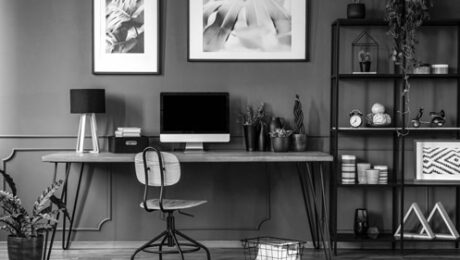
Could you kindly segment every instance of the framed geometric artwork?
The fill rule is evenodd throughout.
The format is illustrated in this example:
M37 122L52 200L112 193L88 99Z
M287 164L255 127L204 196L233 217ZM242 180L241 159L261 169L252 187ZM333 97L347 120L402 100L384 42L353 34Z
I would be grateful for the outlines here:
M189 0L188 61L308 61L309 24L308 19L309 0Z
M159 24L160 8L159 0L93 0L93 74L160 74L160 55L159 51L160 43L160 28Z
M460 140L432 140L428 141L424 140L422 141L415 141L416 151L416 180L453 180L460 181Z

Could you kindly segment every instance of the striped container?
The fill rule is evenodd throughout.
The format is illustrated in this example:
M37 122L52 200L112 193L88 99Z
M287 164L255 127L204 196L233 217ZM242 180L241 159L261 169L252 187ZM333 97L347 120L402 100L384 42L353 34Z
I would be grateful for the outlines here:
M342 162L341 166L342 172L342 184L355 184L356 182L356 156L352 155L342 155Z

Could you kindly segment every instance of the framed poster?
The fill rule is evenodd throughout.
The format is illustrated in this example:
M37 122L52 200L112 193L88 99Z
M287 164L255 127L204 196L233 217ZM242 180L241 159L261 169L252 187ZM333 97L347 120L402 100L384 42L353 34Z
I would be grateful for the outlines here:
M160 37L159 22L160 10L159 0L93 0L93 72L96 74L159 74L160 70L159 37Z
M415 141L416 153L416 180L437 180L441 181L452 180L460 181L460 140L425 140L421 141Z
M189 40L188 47L189 61L308 61L308 0L189 0Z

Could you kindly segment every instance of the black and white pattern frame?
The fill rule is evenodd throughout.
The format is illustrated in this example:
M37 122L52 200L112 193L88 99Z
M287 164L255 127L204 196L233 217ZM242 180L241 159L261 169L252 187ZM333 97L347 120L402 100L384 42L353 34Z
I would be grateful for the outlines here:
M416 180L433 181L442 181L453 180L460 181L460 140L423 140L421 141L415 141L416 153Z
M96 74L160 74L160 55L159 51L160 39L160 0L93 0L93 72Z
M308 61L308 0L189 0L189 61Z

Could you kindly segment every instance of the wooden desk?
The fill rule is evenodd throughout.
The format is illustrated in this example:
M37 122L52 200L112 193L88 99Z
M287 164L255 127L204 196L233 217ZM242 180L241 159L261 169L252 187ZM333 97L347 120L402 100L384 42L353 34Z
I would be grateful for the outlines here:
M208 151L206 152L193 152L189 153L179 152L173 152L178 158L180 162L332 162L333 158L331 155L321 152L295 152L283 153L261 152L231 151ZM134 163L135 154L123 154L107 153L107 152L96 154L87 153L81 154L73 152L64 152L46 155L42 157L42 162L59 163Z
M303 152L299 153L293 152L284 153L262 152L249 152L243 151L232 150L228 151L208 151L200 153L195 153L173 152L178 158L180 162L187 163L229 163L233 162L238 163L275 162L288 162L297 164L297 170L302 190L306 213L314 246L318 249L323 246L326 259L332 258L330 247L330 236L328 224L328 214L326 200L325 196L324 165L333 161L333 157L327 153L319 152ZM71 164L74 163L81 164L79 179L76 191L75 199L68 230L66 231L66 222L64 218L63 226L63 237L62 246L64 250L69 248L72 229L84 166L86 164L109 163L107 164L126 163L134 163L135 154L126 154L102 153L97 154L85 153L81 154L73 152L64 152L46 155L42 157L42 162L55 163L53 181L56 181L58 164L63 163L66 165L65 182L62 194L63 200L67 202L67 187ZM56 227L52 234L49 248L48 249L47 259L49 259L53 245ZM318 172L315 171L314 164L318 164ZM64 238L67 231L68 232L67 239ZM318 181L321 185L314 185ZM317 197L318 191L318 186L320 195Z

